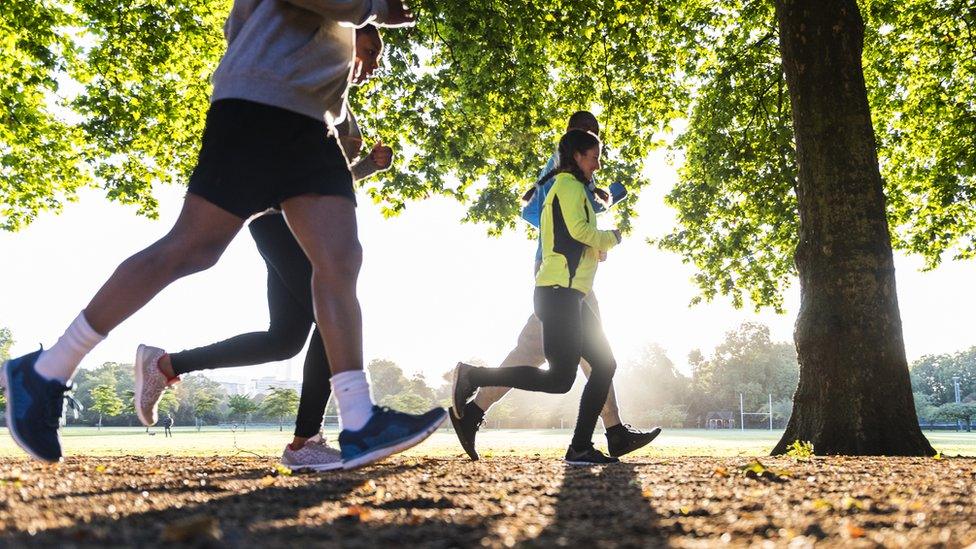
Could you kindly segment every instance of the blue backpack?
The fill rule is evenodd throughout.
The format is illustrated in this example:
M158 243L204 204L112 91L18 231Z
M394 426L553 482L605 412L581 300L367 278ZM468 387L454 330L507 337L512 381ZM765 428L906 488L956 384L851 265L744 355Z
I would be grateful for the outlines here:
M541 224L541 215L546 196L548 191L551 186L552 179L540 186L537 182L523 197L526 202L521 211L521 217L535 228L539 228ZM554 154L540 173L537 181L556 167L555 166L556 157Z

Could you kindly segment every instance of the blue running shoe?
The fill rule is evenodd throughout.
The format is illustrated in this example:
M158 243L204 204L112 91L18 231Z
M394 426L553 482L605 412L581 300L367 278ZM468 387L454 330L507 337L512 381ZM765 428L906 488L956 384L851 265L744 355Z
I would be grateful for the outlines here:
M65 394L69 387L55 380L48 380L40 376L34 369L34 364L42 351L38 351L6 362L3 369L3 379L6 390L6 420L9 431L16 443L29 454L39 460L52 463L60 461L62 457L61 444L58 430L62 413Z
M363 428L358 431L341 430L338 438L343 462L343 469L350 470L377 461L417 445L431 435L447 418L447 411L443 408L435 408L423 414L417 415L398 412L385 407L374 406L372 416Z

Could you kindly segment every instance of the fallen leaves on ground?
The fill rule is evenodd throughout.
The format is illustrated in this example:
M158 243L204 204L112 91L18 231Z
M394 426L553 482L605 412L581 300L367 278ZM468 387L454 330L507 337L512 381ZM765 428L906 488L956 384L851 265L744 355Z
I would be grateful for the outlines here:
M801 463L789 458L623 458L625 462L601 468L567 466L559 459L504 454L474 462L463 459L394 458L356 471L290 474L276 466L275 458L69 458L58 467L45 467L23 459L0 460L0 546L142 546L175 543L197 546L283 547L300 545L356 547L394 546L501 547L522 544L541 546L652 546L701 547L720 545L820 546L963 547L976 542L976 506L973 494L976 459L814 457Z

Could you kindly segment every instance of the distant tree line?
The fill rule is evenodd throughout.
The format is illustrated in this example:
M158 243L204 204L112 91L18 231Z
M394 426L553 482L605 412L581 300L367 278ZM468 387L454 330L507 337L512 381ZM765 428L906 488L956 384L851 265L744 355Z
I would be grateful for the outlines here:
M639 426L705 427L710 412L731 413L738 428L740 393L747 412L768 413L772 394L773 426L781 429L790 417L799 369L793 343L773 340L766 325L747 322L726 333L723 341L707 354L696 348L689 355L690 376L678 370L663 347L657 344L647 345L636 359L620 364L614 381L623 420ZM300 395L293 389L276 388L259 395L229 395L219 383L199 374L185 376L164 395L159 408L161 416L172 414L176 425L210 425L224 422L235 423L245 430L250 423L274 423L282 429L294 420ZM925 355L910 366L917 413L923 426L958 422L969 431L976 420L976 347L955 354ZM75 419L69 406L68 424L119 426L140 425L134 411L132 365L109 362L93 369L81 368L75 376L73 396L83 407ZM418 413L437 405L450 405L450 388L445 377L431 382L421 373L407 374L393 360L377 359L367 364L374 400L380 405ZM551 395L514 391L492 408L487 418L491 427L518 428L549 428L573 426L584 379L580 374L570 395ZM0 360L7 360L13 340L10 330L0 327ZM769 419L755 416L745 427L766 427ZM959 381L961 403L955 403L954 376ZM326 414L336 416L335 402L331 400ZM0 391L0 412L6 404Z
M916 410L923 426L939 423L960 423L968 431L972 431L972 425L976 417L976 345L967 350L955 353L924 356L911 365L910 370ZM960 402L956 403L955 386L958 381Z
M796 387L799 369L793 343L772 341L768 326L756 323L745 323L726 333L724 340L707 355L698 349L692 351L687 359L691 369L690 376L678 370L664 348L657 344L649 344L637 358L619 365L614 382L622 419L637 426L704 427L710 412L734 413L735 425L739 425L739 405L741 392L745 411L767 413L769 408L769 394L773 399L774 426L784 427L792 408L792 395ZM579 397L585 378L579 375L570 397L514 391L491 409L488 420L502 427L569 427L574 424L578 409ZM747 427L768 426L768 420L747 422Z

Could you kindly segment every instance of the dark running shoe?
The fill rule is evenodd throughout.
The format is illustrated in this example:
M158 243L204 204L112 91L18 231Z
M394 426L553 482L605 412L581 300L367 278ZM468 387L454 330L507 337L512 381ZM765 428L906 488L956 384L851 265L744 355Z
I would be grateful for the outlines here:
M469 379L469 372L474 366L462 362L458 362L453 373L452 393L453 397L453 412L459 418L463 418L464 414L465 406L468 402L477 392L477 388L472 385Z
M34 364L42 351L38 351L6 362L3 369L3 383L6 389L6 421L11 436L20 447L34 458L51 463L60 461L62 457L61 443L58 430L63 409L65 394L69 387L55 380L48 380L40 376L34 369Z
M571 445L568 449L564 459L567 464L574 465L580 465L584 466L595 465L605 465L619 462L619 459L604 454L591 445L582 449L577 449Z
M648 431L643 431L635 429L628 424L620 424L607 429L606 434L608 445L609 454L614 457L619 457L627 454L645 446L654 440L661 432L661 427L656 427Z
M465 406L466 410L463 418L458 418L452 409L450 412L450 417L453 427L461 445L472 461L476 461L480 459L475 446L475 438L478 431L484 420L484 412L474 402L470 402Z
M363 428L357 431L342 430L338 436L344 469L353 469L385 458L396 453L401 452L418 444L430 436L447 419L447 411L443 408L437 407L423 414L417 415L400 412L383 407L374 406L372 416Z

